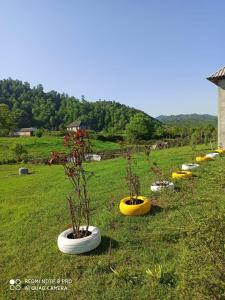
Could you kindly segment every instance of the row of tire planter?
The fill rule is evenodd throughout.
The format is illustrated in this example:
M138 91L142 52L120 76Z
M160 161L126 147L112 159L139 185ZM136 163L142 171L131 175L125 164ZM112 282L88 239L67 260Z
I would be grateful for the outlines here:
M172 178L177 179L185 178L189 178L192 177L192 171L200 166L199 164L183 164L182 167L182 171L173 172L172 174ZM225 150L219 149L215 151L216 152L206 154L206 155L201 156L197 156L195 161L201 163L202 162L214 160L220 153L225 153Z
M69 254L79 254L89 252L93 250L99 246L101 242L101 234L99 228L93 226L89 226L88 229L90 235L86 237L75 239L69 239L68 237L74 230L70 228L60 234L57 241L59 250L64 253ZM150 211L151 206L151 202L149 198L142 196L137 196L134 200L138 200L139 204L130 204L131 198L129 195L129 197L123 198L120 202L119 208L121 213L124 215L133 216L138 216L146 214ZM199 167L199 164L182 164L182 171L177 171L172 173L172 178L177 179L190 178L192 175L192 170L193 170ZM175 186L174 183L169 181L157 181L151 185L151 191L156 192L166 189L174 190ZM219 149L212 153L207 154L204 156L200 156L196 157L196 162L202 162L212 160L220 154L225 153L225 150ZM86 226L81 226L81 230L86 228Z
M188 178L192 177L192 171L200 166L199 164L182 164L182 169L172 173L172 178L176 180L179 179ZM172 191L175 187L174 183L173 182L165 181L157 181L151 185L151 191L156 192L158 192L166 188L167 189L172 189ZM225 153L225 150L223 149L218 149L214 151L216 152L205 154L207 155L196 157L196 162L201 162L208 161L212 160L220 154L221 154Z

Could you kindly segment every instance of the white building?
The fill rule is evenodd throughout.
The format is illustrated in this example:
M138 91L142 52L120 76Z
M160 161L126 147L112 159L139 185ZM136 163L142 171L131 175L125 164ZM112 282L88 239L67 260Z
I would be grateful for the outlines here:
M84 122L79 121L75 121L73 122L68 125L67 126L67 130L69 131L73 131L75 132L79 129L85 130L86 129L90 129L84 124L82 123Z
M225 149L225 67L222 68L209 77L207 79L212 82L218 86L218 147L220 147Z

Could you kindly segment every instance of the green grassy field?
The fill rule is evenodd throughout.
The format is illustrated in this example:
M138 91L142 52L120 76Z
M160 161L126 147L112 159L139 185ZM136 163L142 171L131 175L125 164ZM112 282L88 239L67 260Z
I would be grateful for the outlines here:
M4 137L0 137L0 162L4 159L11 159L15 157L11 150L13 145L17 143L24 145L25 149L28 151L28 155L37 158L48 158L51 151L58 151L63 150L63 137L57 137L45 136L40 138L36 137L22 137L14 138ZM110 142L104 142L97 140L91 140L92 146L94 152L108 150L113 150L121 148L118 143Z
M63 254L59 252L56 241L59 233L65 230L70 221L67 204L65 199L71 187L65 177L61 166L27 165L31 173L27 176L17 176L19 165L0 165L1 240L1 256L0 260L1 270L1 287L3 294L0 299L57 299L79 300L84 299L126 299L198 299L185 297L180 294L179 287L184 271L181 262L182 246L185 228L214 213L224 212L225 204L225 195L224 191L225 179L224 173L225 157L219 157L215 161L206 163L194 172L196 176L191 179L177 182L177 192L164 193L154 196L150 191L150 185L156 178L149 170L149 165L144 154L136 155L136 169L141 178L142 194L151 198L154 203L149 214L139 217L125 217L120 214L118 208L120 199L129 194L124 181L126 160L121 158L87 164L87 169L94 171L95 175L89 182L89 192L92 202L92 213L91 224L100 228L102 235L102 242L98 249L88 254L73 256ZM166 177L170 179L171 171L179 168L182 163L191 163L195 155L189 147L153 151L150 157L150 162L157 162L164 172ZM12 278L20 278L22 282L26 279L73 279L67 291L27 291L24 287L19 291L10 291L9 282ZM168 280L154 280L145 273L149 267L152 271L159 263ZM198 146L198 151L211 152L203 146ZM112 247L109 252L110 238ZM210 299L203 295L201 299Z

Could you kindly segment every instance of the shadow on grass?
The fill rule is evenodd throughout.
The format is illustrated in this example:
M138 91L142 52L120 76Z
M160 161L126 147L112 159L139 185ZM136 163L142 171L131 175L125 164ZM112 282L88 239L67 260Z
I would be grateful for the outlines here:
M107 236L104 236L104 234L101 238L101 244L94 250L90 252L82 254L85 256L93 256L100 255L108 253L112 250L118 248L119 244L117 241Z
M35 174L35 172L30 172L30 171L26 174L15 174L23 177L24 177Z
M152 203L152 204L149 214L154 216L155 215L159 214L160 213L165 209L159 205L155 203Z

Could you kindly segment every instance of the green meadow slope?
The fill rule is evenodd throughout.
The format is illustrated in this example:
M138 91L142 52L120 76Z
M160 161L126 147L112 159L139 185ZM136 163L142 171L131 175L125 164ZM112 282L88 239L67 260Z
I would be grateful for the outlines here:
M24 146L27 151L29 156L33 158L49 158L51 151L60 151L64 150L63 143L63 137L53 137L45 136L40 138L36 137L24 137L14 138L4 137L0 137L0 162L5 159L5 160L14 158L14 155L11 149L16 144L20 144ZM107 150L115 150L120 148L119 144L114 142L107 142L109 141L104 142L97 140L91 140L92 147L94 152L97 151L97 152Z
M87 164L87 169L94 171L95 175L89 182L92 205L92 214L91 223L101 229L102 242L98 249L88 254L73 256L60 254L56 243L58 234L64 230L70 222L67 204L65 199L70 189L70 183L66 180L61 166L27 165L31 172L29 176L17 176L19 165L0 165L1 237L0 241L1 253L1 288L3 293L1 299L66 299L70 300L97 299L202 299L218 299L209 294L213 291L219 295L223 293L222 279L216 273L217 268L212 261L207 247L199 258L199 249L193 248L192 259L196 257L198 260L189 265L190 260L185 260L191 248L184 243L193 229L201 227L202 220L206 220L213 214L220 215L225 211L224 176L225 157L219 157L214 161L203 164L196 172L192 179L177 182L177 188L175 192L153 195L150 191L150 185L156 178L150 171L150 163L157 162L165 174L165 178L170 178L171 171L179 168L180 164L192 162L196 154L188 147L153 151L148 163L144 154L136 155L136 171L140 175L143 195L151 197L153 204L150 213L139 217L125 217L120 214L118 208L120 199L129 194L124 181L126 160L120 158ZM28 291L24 285L20 291L10 291L9 280L13 278L20 278L23 283L25 279L62 278L73 279L67 291ZM161 265L163 273L159 279L146 274L147 269L153 270ZM198 152L210 152L205 146L198 146ZM221 233L221 242L225 244L224 237ZM205 281L208 287L201 288ZM218 258L216 252L214 262ZM203 246L205 241L202 234Z

